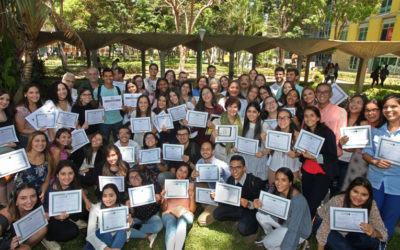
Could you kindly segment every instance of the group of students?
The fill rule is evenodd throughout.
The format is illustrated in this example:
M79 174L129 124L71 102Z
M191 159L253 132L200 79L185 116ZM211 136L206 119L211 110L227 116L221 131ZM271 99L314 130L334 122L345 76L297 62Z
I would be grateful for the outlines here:
M1 154L24 147L31 167L16 174L0 178L0 202L3 206L0 215L1 249L27 249L41 242L49 249L60 249L58 242L71 241L79 235L79 229L87 228L85 249L121 249L130 237L148 239L151 248L158 233L165 227L165 249L183 249L188 228L194 222L196 210L201 207L202 211L197 219L200 226L208 226L215 220L237 220L237 229L242 236L255 235L260 225L266 235L257 242L268 249L295 249L314 232L318 242L318 249L376 249L392 237L400 215L400 185L400 166L387 160L375 158L379 137L400 141L400 94L389 94L382 101L368 100L362 95L351 96L343 108L331 103L332 86L323 82L315 88L299 86L300 73L297 69L275 68L275 83L267 83L266 78L254 69L232 81L226 76L216 79L216 66L207 67L207 76L198 77L193 87L186 72L180 72L177 78L173 70L168 70L163 77L158 78L158 65L150 64L148 79L138 75L125 82L125 70L118 67L114 70L105 68L101 74L102 84L97 68L87 69L87 83L76 87L74 74L68 73L50 86L46 103L51 103L59 111L79 113L76 129L84 129L89 138L89 144L73 151L71 129L61 127L36 129L24 118L44 105L42 99L44 92L35 83L25 86L22 99L13 110L11 94L5 90L0 90L0 128L14 124L20 141L0 146ZM70 215L65 213L48 219L49 224L21 244L11 225L42 204L47 213L49 192L83 189L82 212ZM198 174L195 164L214 164L220 169L220 182L241 187L240 207L220 203L216 206L196 203L196 187L215 188L216 183L200 183L195 181ZM209 113L206 128L189 127L186 119L174 121L172 129L152 127L151 132L133 133L129 118L150 117L153 121L155 116L179 105L186 105L186 109ZM184 145L182 161L163 161L159 163L141 164L141 159L137 157L134 164L123 161L120 147L134 147L137 156L140 150L159 148L168 143ZM360 225L361 233L330 230L330 207L364 208L368 209L368 222ZM157 202L132 208L128 193L119 191L116 185L108 184L99 189L99 176L124 176L126 189L153 184ZM101 108L103 97L121 95L125 93L139 94L136 107L125 106L120 110L104 111L104 123L91 125L86 121L85 111ZM130 215L127 219L129 229L101 234L98 226L100 209L128 206ZM218 125L237 125L238 136L259 140L258 150L255 155L243 153L231 142L224 143L216 142ZM372 127L372 147L361 149L342 149L349 138L341 135L340 128L367 125ZM288 216L286 220L261 211L263 204L259 199L261 190L291 200ZM301 129L325 138L318 159L306 151L302 152L295 150L294 146ZM272 130L291 134L291 150L283 152L265 148L267 133ZM165 179L189 179L188 198L165 198ZM328 194L331 199L323 203Z

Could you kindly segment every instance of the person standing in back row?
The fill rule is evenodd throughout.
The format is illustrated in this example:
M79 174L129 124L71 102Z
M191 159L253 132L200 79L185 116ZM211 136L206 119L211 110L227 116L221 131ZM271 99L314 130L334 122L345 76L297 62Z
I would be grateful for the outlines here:
M380 70L380 74L379 74L381 82L381 86L383 86L384 82L389 74L388 66L386 63L385 67Z

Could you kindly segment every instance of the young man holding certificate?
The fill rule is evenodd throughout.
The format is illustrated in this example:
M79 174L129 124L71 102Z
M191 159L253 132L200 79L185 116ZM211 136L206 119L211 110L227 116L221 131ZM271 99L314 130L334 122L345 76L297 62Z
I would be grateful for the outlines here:
M216 220L231 220L238 221L238 230L241 235L246 236L257 233L258 223L255 216L257 211L254 208L253 201L259 197L260 192L264 187L263 181L251 174L246 174L246 167L244 158L239 155L233 155L230 160L231 177L229 177L226 183L230 185L233 185L241 188L241 197L237 197L240 201L240 207L233 206L220 203L214 211L213 215ZM215 194L213 194L214 198Z
M119 127L121 127L123 118L119 110L110 110L105 112L105 120L104 124L99 124L99 128L101 132L104 136L106 141L108 142L111 132L115 141L117 141L117 136ZM121 96L121 90L117 87L113 86L113 73L111 69L105 68L103 71L103 77L104 85L101 85L93 91L93 95L95 100L102 104L102 97L117 96Z

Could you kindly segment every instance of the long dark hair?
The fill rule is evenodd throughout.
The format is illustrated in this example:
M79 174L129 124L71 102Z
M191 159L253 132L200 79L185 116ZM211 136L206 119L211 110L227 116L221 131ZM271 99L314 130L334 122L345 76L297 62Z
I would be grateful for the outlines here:
M155 138L156 142L156 148L159 147L161 147L161 144L159 138L152 132L146 132L143 137L143 149L148 149L150 148L146 145L145 141L147 136L151 135Z
M378 123L377 128L381 127L386 121L386 119L384 115L382 110L383 108L382 103L381 101L376 99L371 99L373 100L368 100L364 105L364 117L365 115L366 106L371 103L375 105L379 108L379 114L380 112Z
M54 175L54 184L53 184L56 188L56 190L61 191L62 189L61 184L57 176L62 169L68 167L72 169L74 173L74 177L72 181L69 186L70 189L79 189L80 187L80 185L77 178L77 173L75 165L72 161L68 160L63 160L59 162L55 170Z
M322 134L322 131L326 129L329 129L325 124L321 122L321 115L320 111L317 107L313 106L308 106L304 108L304 113L308 110L312 111L319 119L319 121L317 121L316 127L314 132L312 132L310 127L308 127L304 122L304 126L303 129L305 129L307 131L317 134Z
M144 95L139 96L137 100L137 106L138 106L136 110L136 117L141 117L142 113L142 112L139 107L139 103L140 99L144 98L146 99L148 103L148 107L145 114L146 117L151 117L151 105L150 100L148 96L143 94Z
M242 135L243 136L245 137L247 132L248 132L250 126L250 122L247 116L247 112L251 107L255 108L260 114L260 106L257 102L250 102L247 107L246 110L246 114L244 120ZM255 123L254 138L252 139L256 139L260 141L258 142L261 143L262 122L261 117L261 113Z
M71 137L71 131L67 128L61 128L56 132L55 137L53 143L57 148L61 148L63 146L56 140L60 138L60 136L64 133L68 133ZM66 145L65 148L68 149L72 149L72 146L70 145Z
M367 99L364 95L358 94L352 96L347 104L346 110L347 112L347 117L349 121L350 115L350 108L349 108L351 100L353 100L355 98L360 98L362 100L363 104L360 114L358 116L356 121L354 125L357 126L358 126L362 123L361 122L365 120L365 116L364 113L365 109L365 105L367 101Z
M169 87L169 84L166 78L158 78L156 82L155 98L156 98L161 94L166 92L161 92L159 89L159 84L161 81L165 81Z
M278 108L277 118L279 115L279 113L283 112L287 112L285 113L289 114L290 121L289 128L289 133L293 134L292 135L292 139L291 144L293 146L295 142L294 134L297 130L297 127L295 123L293 122L292 118L292 113L288 110L284 108ZM278 131L282 131L278 122L278 124L275 130Z
M242 99L246 99L241 93L240 87L240 83L238 81L234 80L234 81L229 82L226 94L226 98L230 97L229 91L229 87L233 84L237 84L239 88L239 92L237 98Z
M91 143L88 144L88 145L84 147L84 157L87 162L87 163L91 163L92 159L92 158L94 151L91 145ZM100 135L102 139L102 144L97 151L98 156L99 155L103 155L105 150L104 151L104 146L105 140L103 135L98 131L97 131L90 136L89 141L91 142L94 136Z
M369 213L370 211L372 206L373 200L373 191L372 186L368 179L364 177L357 177L351 182L346 190L345 189L344 196L343 207L347 207L350 208L351 206L350 194L351 190L357 186L361 186L367 189L369 196L367 200L362 206L362 208L367 208Z
M282 94L279 100L279 102L283 104L284 105L286 105L286 98L287 94L284 93L284 89L283 89L285 84L288 83L291 85L292 89L295 89L295 85L294 83L289 81L285 81L282 85Z
M277 106L277 110L279 109L279 105L277 99L273 96L272 95L267 97L263 100L261 112L261 119L263 120L268 119L269 114L267 110L266 109L266 100L270 98L272 98L275 102Z
M290 168L285 167L281 167L275 172L275 176L279 173L281 173L285 175L288 179L291 184L289 190L289 191L286 197L285 198L290 200L292 198L293 190L294 188L295 190L294 183L294 175ZM279 195L279 193L275 186L273 193L273 194L278 195Z
M58 105L60 101L57 94L58 90L58 86L61 85L62 85L66 88L67 92L66 101L71 105L72 105L72 101L71 92L67 85L65 83L58 81L55 82L54 81L50 87L50 100L52 100L55 105Z
M16 204L17 199L21 192L26 189L30 189L34 190L36 195L37 201L32 210L36 209L40 204L40 200L37 194L35 187L31 184L23 182L15 188L15 190L11 193L10 198L8 205L8 211L10 214L13 221L17 220L22 217L21 216L17 207Z
M4 110L5 116L6 114L7 121L12 121L14 117L14 111L11 93L8 91L2 88L0 88L0 96L7 94L9 96L10 100L10 102L7 108L5 109Z
M86 105L93 108L97 108L98 106L98 102L93 99L93 95L92 91L88 88L86 87L84 87L78 90L78 96L76 101L74 105L75 106L80 106L80 107L84 106L80 100L83 93L87 91L90 92L92 99L92 101Z
M101 208L107 208L103 202L102 199L104 191L104 190L108 189L112 189L115 194L117 198L116 201L116 205L120 205L121 199L119 191L116 185L112 183L108 183L110 184L106 184L103 188L101 192Z
M40 93L40 88L37 84L31 83L26 85L23 90L24 97L18 104L18 106L22 106L21 105L28 109L31 113L32 111L29 107L29 102L26 96L25 96L29 90L30 88L34 87L38 89L40 97L37 103L36 102L37 108L39 108L43 105L42 101L42 97Z
M196 105L195 110L198 111L205 111L205 103L202 97L202 94L205 89L209 90L210 91L212 95L212 99L211 102L213 107L214 107L218 104L216 96L212 90L209 86L205 86L207 87L202 88L200 92L199 100Z
M126 175L127 171L127 167L124 162L120 151L118 147L113 144L109 144L106 148L105 153L106 158L109 156L110 152L114 151L117 154L118 158L116 165L117 165L118 169L118 173L120 173L124 175ZM107 160L106 160L102 170L102 174L106 176L112 176L113 174L110 169L110 165Z

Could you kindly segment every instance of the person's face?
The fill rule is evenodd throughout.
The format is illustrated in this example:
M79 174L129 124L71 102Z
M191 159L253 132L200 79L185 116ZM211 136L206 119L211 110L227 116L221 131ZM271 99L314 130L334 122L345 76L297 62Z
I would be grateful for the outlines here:
M210 85L210 87L213 91L214 93L218 93L219 91L219 84L216 82L212 82Z
M189 172L187 168L185 167L179 167L176 172L176 179L181 179L179 180L186 179L188 176Z
M315 127L320 119L312 110L306 110L304 113L304 123L309 127Z
M243 76L240 79L240 85L241 89L245 89L244 90L249 88L250 84L250 80L249 76L245 76L247 75Z
M274 98L270 97L272 98L265 99L265 110L270 113L272 113L276 112L278 108L278 104L277 103L274 99Z
M246 115L250 122L254 122L253 123L257 121L257 117L258 118L260 114L257 109L253 107L249 107L246 112Z
M16 205L20 211L31 211L34 207L37 202L37 197L35 189L30 188L26 188L26 189L21 190L16 200Z
M184 73L180 73L178 77L179 77L179 81L182 82L187 80L188 78L188 74Z
M210 78L214 78L216 74L216 69L212 67L207 70L207 74Z
M145 145L149 148L151 148L155 147L157 142L156 143L156 139L154 135L150 134L148 134L145 138Z
M365 108L365 109L364 113L365 117L369 123L373 123L377 122L380 118L381 112L379 108L376 104L372 103L368 103Z
M135 80L135 82L138 88L141 89L142 89L143 85L143 81L142 77L137 77Z
M202 98L205 104L206 103L211 103L212 99L212 94L210 90L208 89L204 89L202 92Z
M106 207L111 207L115 205L117 200L117 194L110 188L108 188L103 190L102 199L103 202Z
M103 78L104 84L107 84L112 85L113 79L113 73L111 72L104 72L103 74Z
M286 76L286 80L294 83L295 81L296 83L297 78L295 74L295 72L287 72Z
M137 93L137 86L135 84L131 83L130 82L127 86L127 89L129 93Z
M115 150L110 150L106 158L107 162L112 166L115 166L117 164L118 160L118 156L117 152L113 151ZM116 169L111 169L112 171L116 171L118 169L114 170Z
M306 104L313 104L315 100L316 96L315 98L315 93L314 91L310 89L306 89L303 93L303 99Z
M90 83L91 82L97 82L99 77L98 71L95 69L92 68L88 69L87 73L87 77Z
M80 96L80 100L83 105L87 105L88 104L93 100L91 92L88 90L83 92L82 93Z
M386 101L383 107L383 113L387 120L390 122L398 121L400 118L400 104L396 101L397 100L393 98Z
M177 138L180 144L185 144L189 142L189 134L187 130L185 129L181 129L183 130L178 130L177 134Z
M200 153L203 159L207 160L213 157L213 150L211 144L207 142L208 143L203 143L201 147Z
M174 80L174 76L172 72L168 72L166 76L166 78L168 82L168 83L172 84Z
M156 77L158 73L158 68L156 66L152 66L149 68L149 72L150 76L155 77Z
M179 104L179 100L177 94L174 92L170 92L169 95L170 101L172 104L177 105Z
M71 183L73 180L75 176L74 172L72 168L73 167L68 166L62 168L57 175L57 177L62 187L68 187Z
M0 96L0 110L4 110L5 109L9 106L10 100L10 98L9 94L4 94Z
M232 104L227 107L227 114L231 117L233 117L237 115L239 110L237 104L235 103Z
M236 97L238 96L240 91L239 89L239 85L235 82L233 84L232 82L228 89L229 95L232 97Z
M264 89L260 89L259 91L261 99L264 100L265 100L265 98L269 97L269 95L268 91Z
M275 78L276 82L280 82L279 83L283 81L285 76L284 72L282 71L279 71L275 72Z
M32 150L39 153L43 152L46 148L47 144L46 139L44 135L38 135L34 137L32 141Z
M72 89L74 87L75 81L75 76L70 76L66 77L63 81L63 83L65 83L69 89Z
M246 167L238 160L232 160L234 161L230 161L230 171L233 178L238 181L239 180L240 180L246 171Z
M37 87L30 87L26 93L25 96L29 102L33 103L37 103L40 99L40 95L39 90Z
M255 80L256 76L257 76L257 72L255 70L251 70L249 73L250 78L251 80Z
M331 92L329 87L323 85L316 89L316 95L317 99L320 104L324 104L328 103L332 95L332 92Z
M146 112L149 106L149 104L146 98L140 98L138 101L138 106L141 112Z
M290 122L290 114L288 112L284 111L283 112L279 112L277 118L278 122L278 126L282 129L286 129L289 128Z
M248 93L248 99L251 101L256 100L258 96L258 89L256 88L251 88L249 92Z
M161 96L159 97L157 102L158 108L163 109L165 109L167 105L167 101L165 97L166 96Z
M284 174L280 172L277 172L275 176L275 186L278 192L281 193L285 193L289 190L292 183L290 182L289 181L288 177Z
M350 191L350 193L349 197L351 202L354 207L360 207L364 205L367 201L369 199L369 195L370 195L368 191L365 187L361 186L354 186Z
M134 187L137 187L142 185L142 179L138 172L134 171L134 172L129 173L129 184Z
M94 148L98 148L102 146L103 144L103 139L101 135L100 134L96 134L96 135L92 137L91 142L91 146Z
M289 107L293 107L298 102L299 98L296 92L294 91L290 91L287 96L286 101L287 99L287 104Z
M190 90L190 86L187 84L183 84L181 87L181 91L182 95L186 95L185 96L189 94Z
M206 86L207 86L207 82L205 78L200 78L198 82L198 86L200 90Z
M56 139L61 145L66 146L70 145L72 141L71 135L69 133L65 132L63 133L59 136L60 137Z
M58 84L57 89L57 95L59 100L61 101L66 99L68 93L66 87L62 84Z
M168 90L169 86L167 81L162 80L161 82L160 80L158 87L161 92L166 92Z
M286 96L287 94L291 89L292 91L292 87L290 83L285 83L283 86L283 92Z
M257 76L255 80L255 83L258 87L265 86L266 83L263 77L261 76Z
M223 77L220 79L220 83L222 87L222 88L226 89L227 88L229 84L229 80L227 78Z
M349 109L350 113L354 113L357 114L361 113L364 103L362 99L363 98L358 97L353 97L349 103Z
M120 129L118 133L118 137L121 142L125 143L129 142L130 136L130 132L129 130L124 128L125 129Z

